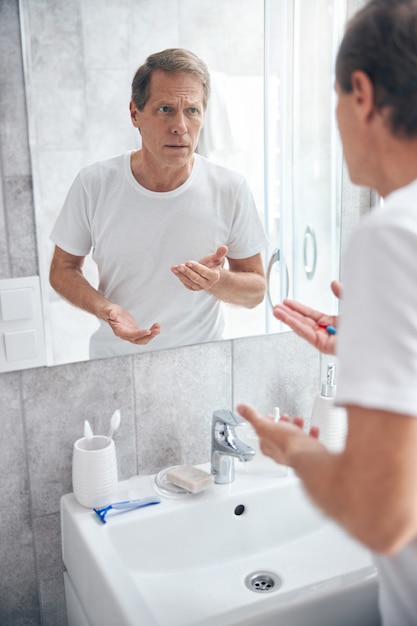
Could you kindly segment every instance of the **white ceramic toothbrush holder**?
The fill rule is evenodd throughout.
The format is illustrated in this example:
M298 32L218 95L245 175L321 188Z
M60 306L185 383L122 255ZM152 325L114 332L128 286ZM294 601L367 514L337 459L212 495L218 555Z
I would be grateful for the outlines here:
M91 438L80 438L74 444L72 470L73 493L78 502L82 505L89 508L100 508L113 502L117 492L118 480L117 461L114 440L106 436L96 435Z

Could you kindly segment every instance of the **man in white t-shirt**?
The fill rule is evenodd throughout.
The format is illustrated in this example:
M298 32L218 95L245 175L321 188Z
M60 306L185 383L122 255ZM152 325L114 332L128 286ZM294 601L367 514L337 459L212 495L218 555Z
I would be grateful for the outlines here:
M383 626L409 626L417 624L417 0L371 0L348 24L336 61L337 119L350 176L354 183L374 188L385 202L361 220L347 247L342 267L343 297L340 320L289 300L274 308L274 315L323 352L338 355L339 373L336 400L348 411L348 433L345 451L330 455L317 439L317 429L311 429L309 435L302 431L303 419L275 424L244 404L238 407L239 412L254 425L261 440L263 451L279 462L293 467L313 500L331 517L374 552L379 578L379 604ZM332 286L335 295L340 296L341 286L335 282ZM331 334L330 326L337 326L337 335Z
M116 156L84 168L75 179L51 235L55 248L50 274L51 283L55 290L73 304L95 315L100 321L100 327L90 340L90 357L101 357L126 354L220 339L223 331L222 301L251 308L263 301L266 285L261 253L266 246L267 240L247 183L241 175L214 164L195 153L210 92L210 77L206 66L195 54L183 49L168 49L150 56L137 71L132 81L131 121L141 134L142 149ZM98 268L99 284L96 290L81 273L84 259L91 249Z

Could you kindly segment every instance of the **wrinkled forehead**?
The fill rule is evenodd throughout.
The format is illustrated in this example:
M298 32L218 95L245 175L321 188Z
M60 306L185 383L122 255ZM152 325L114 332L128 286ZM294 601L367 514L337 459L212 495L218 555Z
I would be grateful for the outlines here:
M202 80L196 75L191 73L181 72L169 72L158 69L152 73L149 86L149 99L154 101L161 99L163 100L168 99L176 100L180 99L190 104L204 106L204 90Z

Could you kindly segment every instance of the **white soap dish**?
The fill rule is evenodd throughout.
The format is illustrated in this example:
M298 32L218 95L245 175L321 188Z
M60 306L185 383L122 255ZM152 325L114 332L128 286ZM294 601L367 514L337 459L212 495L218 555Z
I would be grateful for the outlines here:
M168 497L174 498L178 498L195 495L190 492L179 486L172 484L167 478L167 473L179 467L178 464L177 466L173 466L163 469L159 473L155 475L155 487L157 492L161 495Z

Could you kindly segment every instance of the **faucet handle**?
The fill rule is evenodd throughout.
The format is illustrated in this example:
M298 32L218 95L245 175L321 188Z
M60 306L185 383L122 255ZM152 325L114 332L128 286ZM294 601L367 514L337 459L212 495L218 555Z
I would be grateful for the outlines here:
M219 409L214 412L212 419L213 424L218 421L220 421L231 426L237 426L245 422L245 420L235 413L229 410L223 409Z

